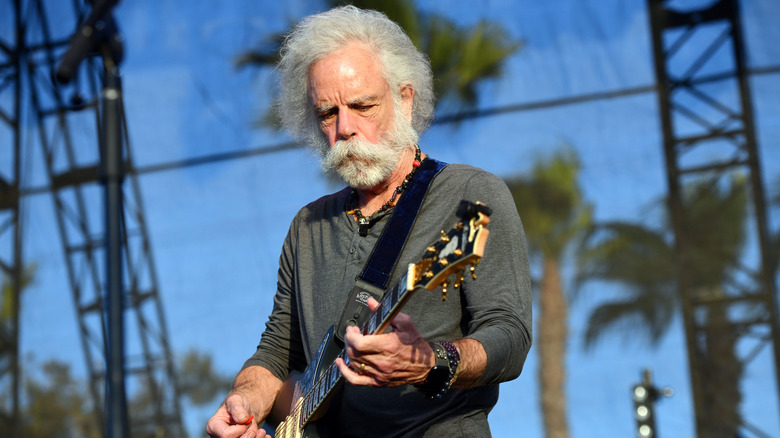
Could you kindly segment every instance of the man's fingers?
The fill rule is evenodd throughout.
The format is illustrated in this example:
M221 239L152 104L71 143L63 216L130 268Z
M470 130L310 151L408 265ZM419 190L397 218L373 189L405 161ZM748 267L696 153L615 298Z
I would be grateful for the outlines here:
M261 438L266 436L266 433L264 429L257 429L259 428L255 426L251 426L240 438Z
M341 358L337 358L335 362L345 380L354 385L378 386L377 382L371 377L365 374L361 374L356 370L346 365L345 361ZM365 373L365 365L361 363L364 372ZM357 362L353 362L356 366L360 367Z
M233 422L242 425L249 425L255 417L249 414L247 404L245 399L239 395L234 394L225 399L225 407Z
M258 435L257 431L257 427L251 416L247 417L250 421L246 424L238 424L238 420L236 420L235 415L239 415L236 411L245 410L240 406L243 400L239 395L238 397L239 406L236 406L236 400L229 397L212 418L208 421L206 429L207 434L211 437L218 438L249 438L259 436L264 436L265 433ZM234 409L235 414L231 414L229 407Z

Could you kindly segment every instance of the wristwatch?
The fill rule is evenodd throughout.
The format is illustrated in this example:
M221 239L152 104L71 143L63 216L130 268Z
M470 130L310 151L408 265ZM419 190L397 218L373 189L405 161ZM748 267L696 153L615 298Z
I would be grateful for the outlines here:
M456 378L459 370L460 358L456 348L450 342L441 341L429 343L434 353L435 363L429 372L425 382L417 387L422 392L423 396L429 399L437 399L442 397L449 389Z

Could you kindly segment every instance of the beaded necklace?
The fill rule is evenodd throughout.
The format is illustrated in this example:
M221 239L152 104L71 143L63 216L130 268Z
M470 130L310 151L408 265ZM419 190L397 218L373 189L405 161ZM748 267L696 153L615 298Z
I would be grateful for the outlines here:
M401 185L396 187L390 199L376 211L368 217L364 216L359 208L356 208L347 212L347 214L352 215L356 218L359 225L359 235L363 237L367 236L370 227L375 217L380 214L394 207L396 199L400 194L404 192L415 173L420 166L421 162L421 152L419 147L416 147L415 158L413 162L413 169L404 179ZM354 188L352 191L353 196L357 199L357 192Z

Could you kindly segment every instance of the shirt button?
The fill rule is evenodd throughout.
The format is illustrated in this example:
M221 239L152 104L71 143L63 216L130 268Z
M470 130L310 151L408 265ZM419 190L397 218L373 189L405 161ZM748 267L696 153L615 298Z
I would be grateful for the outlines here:
M353 246L350 250L350 254L354 254L356 250L355 246L354 248Z

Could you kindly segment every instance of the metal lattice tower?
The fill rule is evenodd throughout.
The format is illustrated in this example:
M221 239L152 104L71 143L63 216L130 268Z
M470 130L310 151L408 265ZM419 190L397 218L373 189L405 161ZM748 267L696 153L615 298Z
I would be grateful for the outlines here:
M21 35L21 26L14 26L14 32L5 35L10 41L0 40L0 146L0 178L0 276L3 280L3 288L0 300L0 394L5 402L0 405L0 430L7 431L14 437L18 433L16 428L19 409L19 383L20 379L19 356L19 292L21 288L22 258L20 206L19 189L21 185L21 136L19 136L21 99L20 89L15 85L19 82L20 57L14 47ZM6 20L17 23L21 22L19 11L6 11Z
M738 0L718 0L701 9L680 11L659 0L648 0L666 163L670 205L680 263L683 310L697 433L699 437L731 436L737 430L740 436L767 436L750 423L747 412L736 418L717 418L719 398L740 394L728 394L714 386L731 377L742 375L756 361L774 361L775 385L780 384L778 369L780 358L775 276L770 250L765 199L756 139ZM717 294L706 294L691 288L685 256L691 243L685 231L686 215L682 190L685 182L705 175L721 177L738 170L749 182L752 213L755 223L747 227L753 253L743 257L744 270L732 284L725 285ZM726 342L737 354L736 371L725 364L713 363L719 357L711 351L715 342Z
M26 147L39 147L47 174L72 297L96 416L95 428L102 431L106 364L106 323L103 303L106 291L104 239L100 174L101 128L100 98L102 63L99 58L89 57L81 66L74 84L66 87L53 81L53 73L72 36L89 10L85 1L64 2L39 0L15 0L0 5L0 13L13 18L14 41L0 41L0 102L12 101L10 108L0 107L3 154L10 154L10 160L0 159L0 243L11 243L0 248L0 268L13 284L14 308L1 310L13 316L2 320L0 354L0 390L13 394L9 406L0 406L2 418L14 422L19 413L18 324L18 297L21 284L23 236L20 204L26 194L20 159ZM125 345L126 373L132 436L184 436L177 382L148 234L139 186L134 170L128 133L123 116L124 153L126 179L124 184L123 247ZM31 114L29 121L24 122L22 114ZM19 425L9 424L10 431Z

